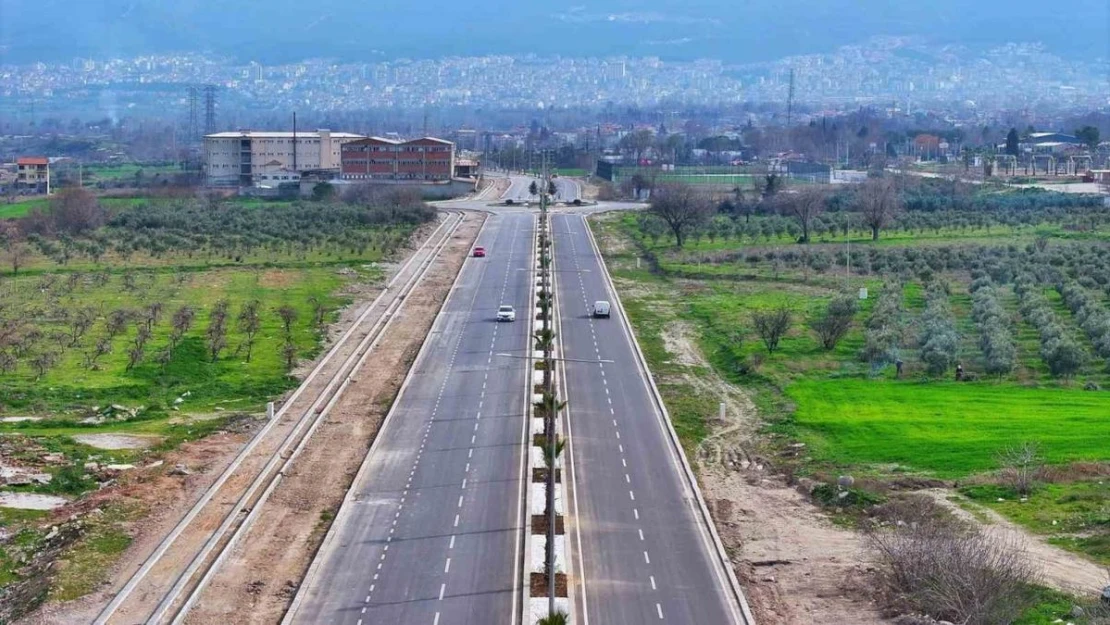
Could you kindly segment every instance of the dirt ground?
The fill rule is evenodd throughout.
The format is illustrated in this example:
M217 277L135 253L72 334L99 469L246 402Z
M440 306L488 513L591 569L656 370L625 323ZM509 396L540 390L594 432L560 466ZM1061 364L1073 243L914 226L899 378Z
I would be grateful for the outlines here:
M92 621L110 599L119 580L125 580L142 565L145 559L227 467L236 455L262 425L263 419L236 422L234 426L200 440L189 442L163 457L164 463L156 468L131 471L116 485L59 509L55 514L59 518L69 515L71 509L95 507L111 502L128 502L150 512L127 528L133 541L112 567L112 583L89 595L63 604L48 603L20 621L17 625L59 625ZM351 325L381 290L364 284L352 288L349 294L355 298L355 303L340 312L340 320L329 329L329 339L321 353L321 359L336 337ZM453 251L452 257L465 254L477 230L477 226L463 226L446 251ZM399 382L379 391L374 401L384 402L386 409ZM334 444L337 439L329 427L324 424L317 433L318 441L327 440ZM391 328L393 335L410 324L406 311ZM361 419L374 427L362 429L364 436L371 436L381 416ZM350 416L351 412L341 404L328 422ZM429 224L413 240L422 242L437 224ZM386 280L399 268L398 264L383 264ZM341 470L333 477L350 482L355 469L351 469L348 474ZM371 357L361 374L369 380L368 372L375 368ZM363 445L352 445L351 449L361 455L369 445L368 441ZM310 445L305 454L306 459L320 449L320 445ZM310 362L297 367L302 373L311 370L316 363ZM436 311L447 291L444 287L435 300ZM429 275L429 283L440 283L434 270ZM412 294L413 303L424 300L419 291ZM322 508L317 507L311 512L318 523ZM410 363L417 349L403 355ZM381 406L368 404L374 414L382 410ZM274 498L283 500L283 492L279 489ZM297 484L297 479L289 479L284 484ZM383 340L380 346L386 348L391 341ZM352 392L357 392L358 384L350 386ZM277 621L272 614L266 622ZM420 330L417 335L422 338L426 331ZM272 567L284 574L285 568ZM233 618L232 622L247 622ZM261 569L268 569L269 561Z
M366 361L356 378L319 429L233 554L228 558L186 620L189 624L274 623L281 619L299 584L372 441L398 389L448 293L484 218L472 213L444 250L443 261L436 264L418 288L406 298L404 311Z
M138 470L130 473L118 486L95 493L73 506L96 507L111 501L134 503L150 511L149 515L127 528L133 542L113 567L112 579L129 575L140 567L147 556L227 466L261 423L244 422L235 432L222 431L200 440L187 443L165 456L163 465L155 469ZM18 623L22 625L62 625L91 622L109 599L106 588L80 599L62 604L48 603ZM172 475L177 464L187 469L189 475ZM63 508L56 512L58 518L69 516L69 509Z

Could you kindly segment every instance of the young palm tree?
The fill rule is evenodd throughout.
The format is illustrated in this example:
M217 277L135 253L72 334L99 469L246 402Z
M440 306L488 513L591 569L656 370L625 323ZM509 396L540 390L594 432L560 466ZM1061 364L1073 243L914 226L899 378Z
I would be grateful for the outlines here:
M569 622L567 614L560 610L549 613L549 615L539 620L537 625L567 625Z
M565 446L566 442L564 438L557 438L553 450L545 434L538 437L543 451L545 464L550 470L553 466L555 461L561 454Z

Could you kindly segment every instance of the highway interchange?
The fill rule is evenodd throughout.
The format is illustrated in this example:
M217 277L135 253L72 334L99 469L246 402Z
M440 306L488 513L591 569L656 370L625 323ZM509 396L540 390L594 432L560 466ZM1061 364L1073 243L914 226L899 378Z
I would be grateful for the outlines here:
M531 178L514 175L500 200L512 199L517 206L494 206L489 198L440 205L490 212L476 243L489 250L486 258L468 258L287 616L285 623L426 623L432 625L519 623L526 589L521 586L526 519L524 508L527 391L526 360L502 355L526 353L536 211L518 205L537 199L527 194ZM611 319L591 320L586 307L596 299L615 300L583 215L567 207L552 214L560 337L566 358L592 362L564 362L569 424L571 473L569 538L575 577L571 590L575 623L748 623L710 535L650 387L616 306ZM570 202L581 194L576 182L557 178L557 201ZM517 308L517 323L496 323L494 312L503 302Z

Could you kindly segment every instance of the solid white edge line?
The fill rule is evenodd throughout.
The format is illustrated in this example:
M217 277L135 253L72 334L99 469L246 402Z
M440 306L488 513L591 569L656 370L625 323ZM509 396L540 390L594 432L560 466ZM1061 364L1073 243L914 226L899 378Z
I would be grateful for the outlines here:
M383 438L382 434L396 412L403 395L423 360L431 343L428 338L435 334L444 317L443 313L454 294L458 283L464 273L469 257L464 257L464 260L416 356L395 396L389 411L380 426L358 472L356 474L324 539L317 550L294 598L281 621L282 625L291 624L320 568L338 532L340 521L351 514L351 506L358 484L364 477L369 467L371 458ZM491 214L478 211L466 211L486 215L474 241L479 241Z
M663 399L651 375L645 357L633 330L610 273L598 246L586 216L580 216L607 287L620 312L621 326L632 343L641 377L647 386L654 401L657 420L669 436L672 455L676 455L687 481L687 487L691 489L702 517L702 535L711 551L717 555L716 572L723 587L732 593L738 604L740 621L746 625L755 625L755 621L723 545L705 503L700 487L679 441ZM722 568L726 579L720 579ZM729 605L735 611L737 606ZM709 538L704 534L708 530Z

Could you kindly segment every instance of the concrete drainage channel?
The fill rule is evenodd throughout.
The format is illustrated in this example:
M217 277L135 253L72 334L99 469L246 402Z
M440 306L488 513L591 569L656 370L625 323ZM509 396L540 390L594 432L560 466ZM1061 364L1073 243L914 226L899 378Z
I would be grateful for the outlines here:
M532 356L528 362L531 373L528 390L530 394L528 476L530 483L526 493L530 533L525 549L526 565L523 585L526 595L524 623L533 625L556 611L568 615L567 622L573 622L572 606L568 596L569 552L566 548L565 531L566 489L564 477L564 426L562 422L565 394L559 392L560 381L558 362L559 338L555 332L556 316L552 244L549 220L542 213L536 231L534 270L534 300L530 317L530 338L533 347ZM548 573L549 557L555 572L553 585ZM551 471L554 479L553 492L549 493ZM549 554L549 535L555 538ZM549 513L554 515L553 529Z

